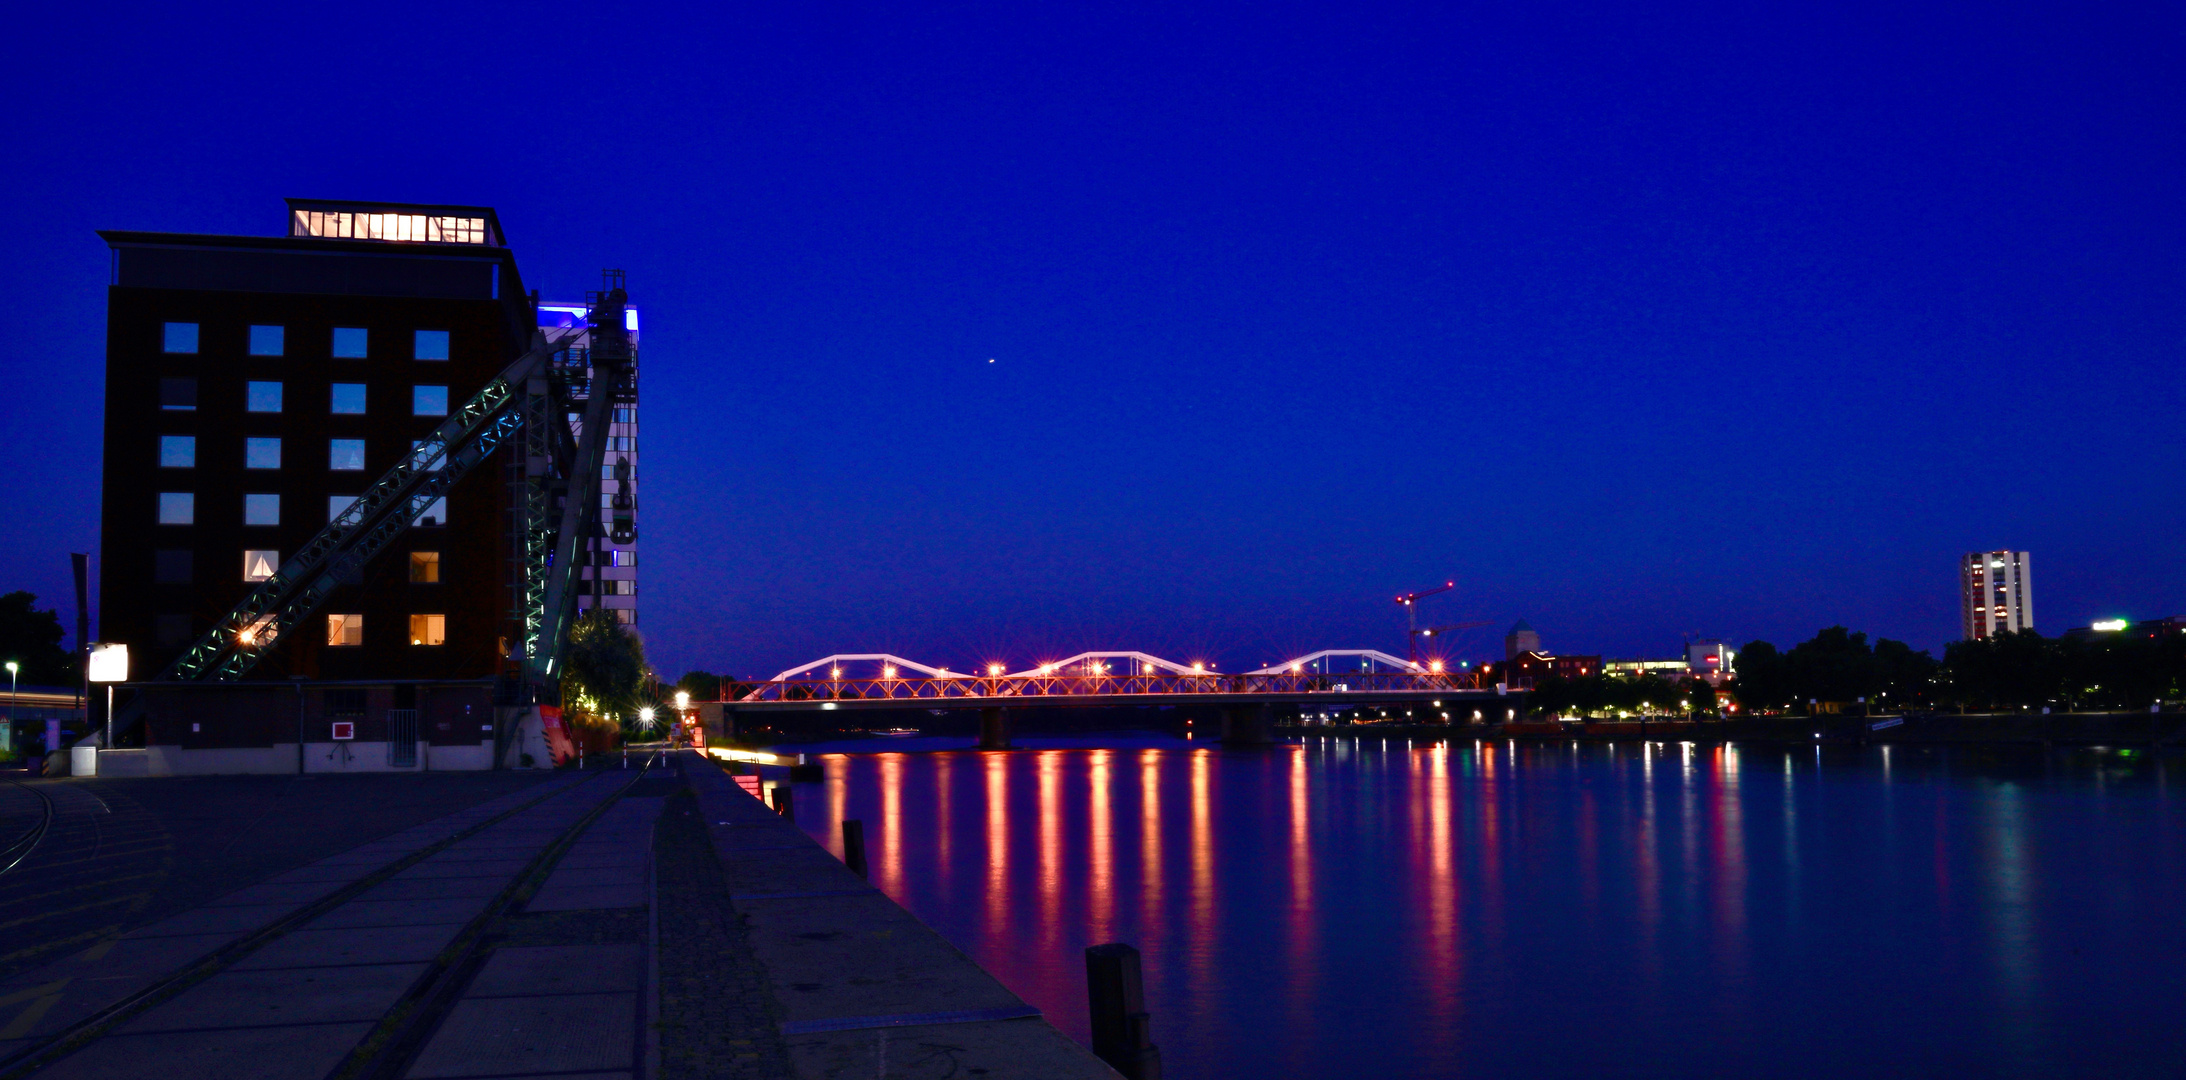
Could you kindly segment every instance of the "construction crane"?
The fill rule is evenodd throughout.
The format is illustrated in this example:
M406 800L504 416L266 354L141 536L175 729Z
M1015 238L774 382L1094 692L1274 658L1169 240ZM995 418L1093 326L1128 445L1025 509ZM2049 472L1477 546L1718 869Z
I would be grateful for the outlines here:
M1454 589L1454 579L1439 587L1402 594L1396 596L1394 601L1405 608L1407 617L1408 660L1417 668L1419 661L1418 642L1420 638L1488 625L1489 621L1475 621L1421 628L1416 623L1417 602L1421 599Z
M535 330L528 351L502 370L185 651L157 678L169 681L237 681L322 604L337 586L351 581L440 498L506 443L521 441L521 479L513 482L521 632L503 669L535 693L557 680L560 651L574 611L583 542L601 533L602 481L613 405L634 400L633 354L624 314L628 299L620 271L608 271L604 290L591 296L587 346ZM632 535L627 459L616 470L623 483L613 507L616 536Z

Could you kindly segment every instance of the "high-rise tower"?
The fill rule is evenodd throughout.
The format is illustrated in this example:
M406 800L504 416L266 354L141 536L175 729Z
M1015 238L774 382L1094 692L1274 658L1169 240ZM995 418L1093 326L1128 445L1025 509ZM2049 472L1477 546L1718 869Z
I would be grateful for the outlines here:
M2030 567L2030 553L2021 551L1990 551L1964 554L1961 560L1961 601L1962 633L1966 640L1985 639L1998 633L2033 630Z

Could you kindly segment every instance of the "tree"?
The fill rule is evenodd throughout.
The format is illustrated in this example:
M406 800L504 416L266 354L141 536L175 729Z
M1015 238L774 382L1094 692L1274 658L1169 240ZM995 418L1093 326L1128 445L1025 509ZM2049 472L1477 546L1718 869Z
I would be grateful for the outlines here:
M1692 713L1704 715L1715 713L1717 698L1716 688L1704 678L1693 677L1683 683L1683 690Z
M1939 687L1941 667L1927 651L1914 651L1906 643L1889 639L1878 639L1874 648L1874 660L1879 680L1879 696L1885 704L1899 708L1927 707L1935 702Z
M26 591L16 591L0 596L0 661L14 660L20 664L19 683L26 685L69 687L77 685L80 679L77 657L60 647L65 631L56 610L35 610L36 595Z
M562 683L565 706L595 716L628 716L641 705L641 694L650 675L640 639L607 609L595 609L576 620L566 638Z
M1755 714L1784 708L1793 700L1793 693L1789 668L1784 658L1772 644L1766 641L1755 640L1747 643L1737 654L1735 675L1731 685L1732 696L1746 713Z
M711 701L720 700L720 691L724 681L721 676L698 670L693 670L686 673L674 683L680 689L689 694L693 701Z
M1840 625L1820 630L1815 637L1792 648L1784 657L1789 672L1794 704L1818 702L1851 702L1857 699L1874 697L1880 689L1880 678L1865 634L1851 632Z

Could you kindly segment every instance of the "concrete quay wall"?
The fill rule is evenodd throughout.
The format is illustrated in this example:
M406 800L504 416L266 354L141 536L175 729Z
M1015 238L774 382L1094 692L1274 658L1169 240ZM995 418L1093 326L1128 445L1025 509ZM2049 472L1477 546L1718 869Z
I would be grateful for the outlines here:
M716 761L686 751L685 771L725 876L731 903L776 1003L789 1056L799 1077L966 1075L993 1077L1116 1080L1117 1073L1059 1030L950 943L851 870L796 826L744 791ZM946 1062L935 1056L936 1047L947 1047Z

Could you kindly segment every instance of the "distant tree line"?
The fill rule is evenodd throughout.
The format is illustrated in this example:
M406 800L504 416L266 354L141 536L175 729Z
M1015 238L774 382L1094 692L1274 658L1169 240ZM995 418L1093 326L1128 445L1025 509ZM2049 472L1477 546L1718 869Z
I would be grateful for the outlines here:
M1952 708L1973 711L2009 710L2047 706L2063 710L2135 709L2181 696L2186 683L2186 635L2168 634L2152 637L2125 634L2047 638L2031 630L1948 644L1940 661L1901 642L1880 638L1870 646L1865 635L1836 625L1781 653L1768 641L1752 641L1737 655L1731 692L1743 713L1807 712L1810 702L1867 702L1877 710Z
M1548 677L1535 680L1530 707L1551 716L1560 715L1713 713L1717 706L1717 691L1703 679L1670 680L1651 673L1633 678L1601 674L1579 677Z

